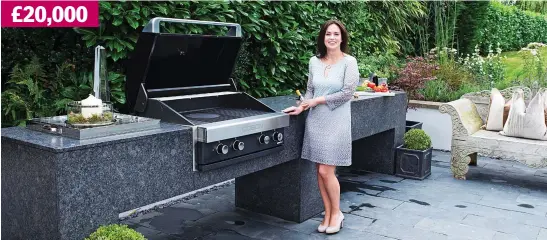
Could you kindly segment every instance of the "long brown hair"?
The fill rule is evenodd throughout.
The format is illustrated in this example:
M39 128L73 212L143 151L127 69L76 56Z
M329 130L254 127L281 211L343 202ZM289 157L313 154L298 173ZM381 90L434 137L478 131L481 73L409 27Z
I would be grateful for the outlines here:
M349 49L348 48L348 43L349 39L347 31L344 25L344 24L337 20L329 20L325 23L324 23L321 29L317 38L317 51L318 51L317 55L320 59L321 58L325 57L327 51L324 42L326 31L329 26L333 24L335 24L340 28L342 39L340 46L341 51L345 53L348 53Z

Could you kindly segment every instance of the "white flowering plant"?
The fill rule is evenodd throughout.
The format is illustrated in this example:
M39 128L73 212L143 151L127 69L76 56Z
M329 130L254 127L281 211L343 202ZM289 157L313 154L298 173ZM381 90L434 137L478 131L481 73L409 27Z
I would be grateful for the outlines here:
M480 50L479 45L476 45L474 53L471 55L467 54L465 58L459 57L458 62L460 63L468 70L472 73L475 79L479 84L484 86L489 84L498 83L503 81L505 76L505 66L502 61L502 55L501 57L502 50L498 45L495 52L492 49L492 45L489 46L488 50L488 54L484 57L480 55Z
M541 48L547 47L547 45L542 43L533 42L529 44L525 47L520 50L519 53L525 53L524 56L525 61L524 68L522 76L524 78L517 80L520 84L533 87L536 83L543 87L547 86L547 69L545 61L545 57L542 53Z

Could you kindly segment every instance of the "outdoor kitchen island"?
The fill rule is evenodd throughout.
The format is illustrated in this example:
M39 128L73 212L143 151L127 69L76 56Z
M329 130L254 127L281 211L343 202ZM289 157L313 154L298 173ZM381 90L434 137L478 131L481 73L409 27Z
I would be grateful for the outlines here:
M16 127L2 129L2 235L7 239L83 239L101 225L118 222L119 213L167 199L230 179L236 178L236 206L297 222L301 222L321 212L322 204L317 186L315 166L311 162L300 159L305 115L290 117L290 126L285 129L284 149L276 153L205 171L193 171L192 132L191 128L175 124L161 123L161 128L148 131L87 140L76 140ZM402 142L404 132L407 99L405 93L398 93L392 97L362 97L352 100L352 124L354 147L353 168L362 169L390 174L394 174L394 147ZM277 111L295 103L294 97L273 97L259 100Z

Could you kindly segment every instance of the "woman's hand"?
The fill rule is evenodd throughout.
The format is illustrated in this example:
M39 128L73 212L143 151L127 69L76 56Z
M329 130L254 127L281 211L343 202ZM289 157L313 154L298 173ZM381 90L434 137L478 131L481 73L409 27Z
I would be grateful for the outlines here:
M306 108L312 108L318 105L318 103L316 99L311 99L309 100L305 100L303 104L306 104Z
M305 100L303 104L307 104L306 109L308 108L312 108L320 104L326 103L325 102L325 98L323 97L317 97L319 98L308 99L310 100Z
M303 105L301 105L297 107L290 107L284 110L283 111L283 112L288 114L289 115L298 115L304 111L305 110Z

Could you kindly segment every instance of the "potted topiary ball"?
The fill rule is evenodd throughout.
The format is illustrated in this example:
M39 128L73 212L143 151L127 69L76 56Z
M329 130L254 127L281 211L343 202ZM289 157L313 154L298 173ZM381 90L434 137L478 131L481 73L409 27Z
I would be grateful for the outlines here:
M396 176L421 180L429 176L431 173L432 145L430 136L426 134L424 130L420 129L411 129L404 134L404 144L396 148Z
M140 233L130 228L126 225L118 224L109 224L111 225L101 226L87 238L84 240L104 240L108 239L109 240L146 240L146 238Z

